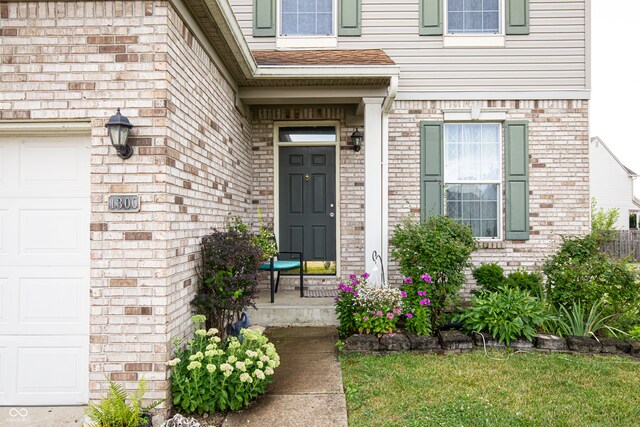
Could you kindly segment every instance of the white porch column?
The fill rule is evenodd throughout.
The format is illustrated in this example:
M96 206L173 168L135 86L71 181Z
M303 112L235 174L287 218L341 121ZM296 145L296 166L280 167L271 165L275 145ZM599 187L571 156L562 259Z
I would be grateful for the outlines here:
M383 257L383 180L383 146L382 123L382 103L385 98L363 98L364 110L364 138L365 172L364 182L365 198L365 222L364 226L365 240L365 270L370 273L375 265L371 257L374 250Z

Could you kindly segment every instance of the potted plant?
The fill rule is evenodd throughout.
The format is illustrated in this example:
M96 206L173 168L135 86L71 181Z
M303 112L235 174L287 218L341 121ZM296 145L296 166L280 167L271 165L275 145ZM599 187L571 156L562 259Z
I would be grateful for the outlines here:
M91 422L90 427L152 427L150 410L159 405L164 400L157 400L145 406L142 405L142 399L148 388L146 380L143 377L138 384L137 390L133 393L129 394L125 392L122 385L107 379L109 383L109 390L106 397L98 404L90 403L86 413Z

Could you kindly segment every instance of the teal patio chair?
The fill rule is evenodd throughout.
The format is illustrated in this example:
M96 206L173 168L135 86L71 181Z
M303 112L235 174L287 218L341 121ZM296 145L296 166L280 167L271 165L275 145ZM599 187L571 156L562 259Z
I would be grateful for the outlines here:
M259 267L259 270L266 271L270 271L270 289L271 303L274 303L275 297L275 293L277 293L280 279L280 272L299 269L300 298L304 297L303 276L303 253L294 251L279 251L276 243L276 249L278 252L268 261L263 262ZM298 257L298 259L286 260L280 260L281 254L290 255L288 256L294 255ZM274 287L274 276L277 272L277 278Z

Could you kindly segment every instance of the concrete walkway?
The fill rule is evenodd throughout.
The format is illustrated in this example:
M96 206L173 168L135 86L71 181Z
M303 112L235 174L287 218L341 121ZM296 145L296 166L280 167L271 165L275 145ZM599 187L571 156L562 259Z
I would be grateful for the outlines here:
M276 369L273 383L269 386L267 394L246 410L230 414L224 422L224 427L254 426L277 427L347 426L347 418L346 403L342 385L341 367L337 358L335 344L337 336L335 327L293 327L289 328L273 328L266 331L281 358L281 365Z

